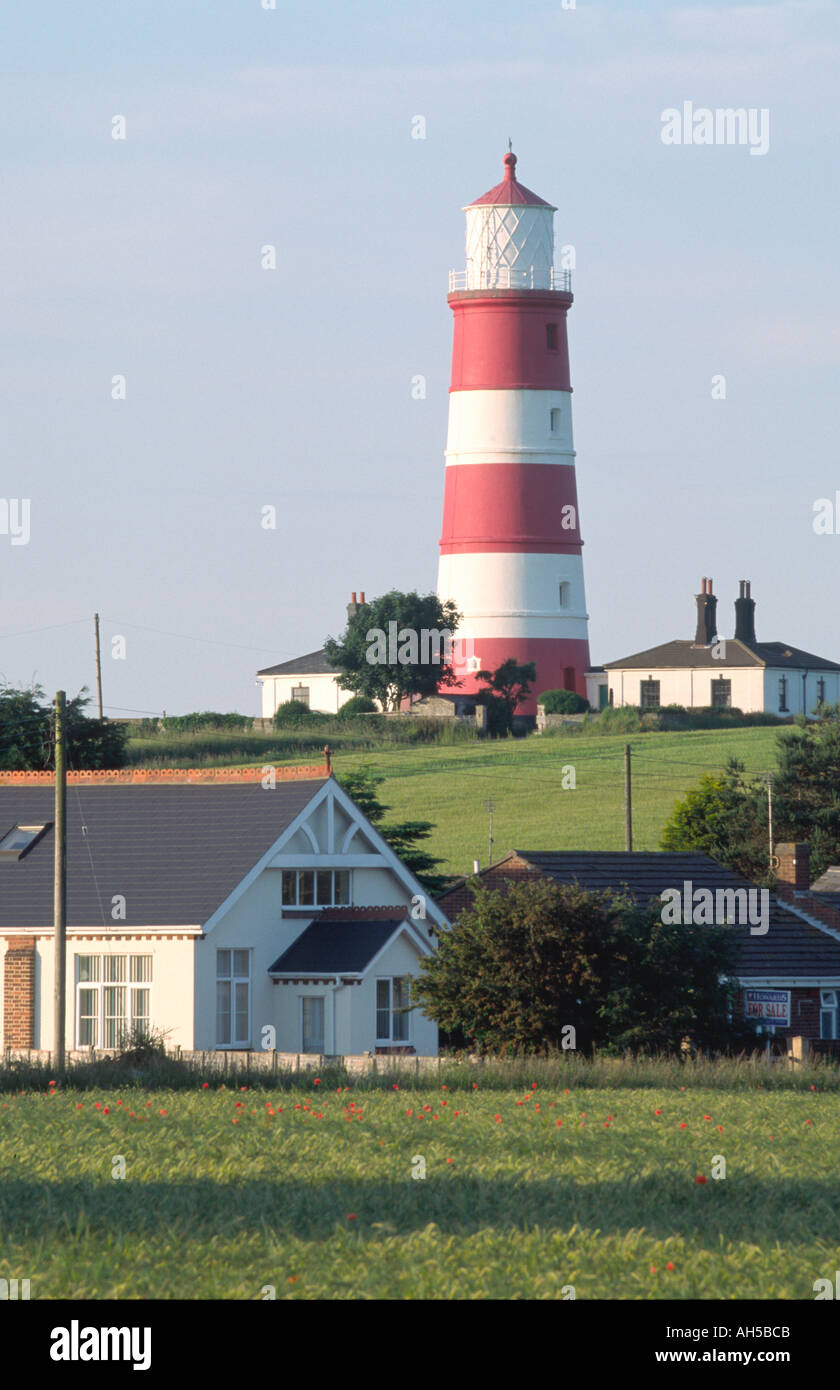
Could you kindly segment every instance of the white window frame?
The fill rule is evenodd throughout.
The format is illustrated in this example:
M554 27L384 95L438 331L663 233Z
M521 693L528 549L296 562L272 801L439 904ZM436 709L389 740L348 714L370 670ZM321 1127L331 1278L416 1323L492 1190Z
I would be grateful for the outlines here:
M109 1050L120 1045L119 1040L114 1044L105 1044L105 998L107 989L122 988L126 993L125 1028L129 1034L139 1022L145 1023L149 1029L152 1021L153 955L148 952L82 952L75 953L74 1043L77 1051L91 1047L97 1050ZM92 991L96 994L95 1029L95 1041L82 1043L81 1038L81 991ZM124 980L106 980L104 961L120 957L126 962ZM98 963L98 980L80 981L80 963L82 959L95 959ZM132 960L148 960L149 979L132 980ZM137 1006L137 997L141 992L147 995L148 1009L142 1013ZM86 1013L86 1019L92 1016Z
M216 969L214 978L215 990L215 1050L242 1050L251 1048L251 1022L252 1000L251 979L252 953L250 948L236 947L217 947L215 958ZM229 984L229 1012L231 1037L228 1042L219 1042L219 1025L218 988L219 984ZM247 1032L245 1037L239 1038L235 1037L235 1030L237 1013L236 1004L236 985L247 985ZM230 955L229 974L219 975L219 956L222 952ZM245 954L247 961L247 975L236 973L236 954Z
M394 985L397 980L410 981L410 975L396 976L377 976L375 983L374 1009L375 1013L374 1027L376 1044L384 1044L401 1045L410 1043L412 1030L411 1023L412 1014L410 1009L399 1015L404 1021L406 1037L394 1037L394 1021L395 1017L394 1000ZM379 1033L378 1020L380 1011L379 1000L379 984L388 984L388 1018L389 1034L381 1037ZM406 998L410 989L410 982L406 987Z
M281 890L281 904L283 908L293 909L301 907L315 911L326 908L352 905L353 897L353 889L352 870L339 868L309 869L290 869L282 869ZM330 901L326 903L318 903L318 880L316 876L320 873L329 873L331 877L331 888ZM301 903L301 874L313 873L313 903ZM341 902L336 901L336 877L338 873L346 874L347 878L346 898ZM295 902L288 902L284 900L286 874L295 874Z

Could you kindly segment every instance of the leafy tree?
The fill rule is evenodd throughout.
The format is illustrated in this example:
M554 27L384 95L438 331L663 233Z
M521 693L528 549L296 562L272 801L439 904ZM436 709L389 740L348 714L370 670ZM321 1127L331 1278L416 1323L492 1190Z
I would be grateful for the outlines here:
M378 800L376 789L385 780L368 769L354 772L346 772L336 779L403 862L415 875L423 887L432 895L441 891L450 881L451 876L434 873L435 867L442 861L429 855L418 843L428 838L434 827L433 823L422 820L388 824L384 821L389 808Z
M50 770L54 768L54 707L42 704L45 691L36 684L29 689L18 689L5 685L0 688L0 767L9 770ZM66 702L65 719L68 766L72 769L118 768L127 762L125 745L126 731L123 725L88 717L84 712L91 700L84 687L76 696Z
M816 879L829 865L840 863L840 705L825 706L814 720L798 717L794 726L779 730L776 753L778 769L773 776L774 842L807 841L811 848L811 876ZM706 774L674 809L660 840L663 849L703 852L760 883L770 883L766 782L745 777L743 765L730 759L722 775Z
M594 892L540 878L498 890L476 887L474 905L461 914L455 926L442 934L436 955L423 961L414 996L445 1031L481 1051L517 1050L542 1051L562 1047L572 1025L577 1049L643 1047L677 1051L685 1034L707 1047L725 1039L728 993L720 977L731 968L732 937L719 927L666 928L654 908L644 909L619 892Z
M513 718L517 708L530 694L531 684L536 678L536 668L533 662L520 664L511 656L494 671L481 670L476 675L476 680L483 683L486 689L480 698L488 707L488 721L491 733L509 733L513 726Z
M419 595L415 590L407 593L392 590L376 600L363 604L349 621L341 639L327 638L323 646L328 664L341 673L335 678L341 688L380 702L384 710L397 711L403 699L431 695L440 687L458 686L444 634L454 634L461 617L453 601L441 602L436 594Z
M829 865L840 863L840 705L822 707L817 719L809 721L799 715L794 727L780 731L777 741L778 771L773 780L774 800L774 815L781 833L776 834L776 840L808 841L811 848L811 876L816 879Z
M769 852L766 785L762 781L746 779L742 763L730 757L722 774L702 774L697 785L675 807L663 830L660 843L662 849L677 852L694 852L706 854L754 881L769 882Z

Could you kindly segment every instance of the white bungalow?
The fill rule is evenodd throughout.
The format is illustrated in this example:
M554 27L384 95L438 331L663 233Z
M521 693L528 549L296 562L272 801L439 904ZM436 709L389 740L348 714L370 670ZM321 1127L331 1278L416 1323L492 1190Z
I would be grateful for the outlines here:
M320 768L265 771L70 774L67 798L67 1049L114 1048L132 1028L164 1030L170 1045L190 1050L275 1048L279 1051L327 1054L394 1052L437 1053L437 1027L417 1008L406 1008L408 981L435 947L436 931L447 919L334 778ZM54 956L53 933L54 791L49 773L0 773L0 1046L52 1049Z
M698 615L694 641L679 639L604 665L609 705L655 709L674 704L687 708L732 708L747 712L764 711L781 717L803 713L811 718L823 705L840 702L840 664L781 642L757 642L754 623L755 601L751 598L749 581L740 581L740 596L735 602L734 638L717 636L716 605L711 579L703 578L701 593L696 596Z

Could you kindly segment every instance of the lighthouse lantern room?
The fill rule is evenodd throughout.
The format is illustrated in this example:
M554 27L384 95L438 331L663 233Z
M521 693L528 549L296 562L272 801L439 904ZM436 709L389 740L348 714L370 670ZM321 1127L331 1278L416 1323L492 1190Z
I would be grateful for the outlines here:
M560 687L586 695L589 648L575 472L566 316L573 301L569 272L554 269L553 207L517 181L515 154L505 155L503 181L466 208L466 269L450 275L449 303L455 316L438 593L442 600L454 599L464 617L456 635L469 655L461 689L467 695L483 688L474 678L478 669L493 670L509 657L535 664L537 676L530 702L522 706L522 713L534 713L537 693Z

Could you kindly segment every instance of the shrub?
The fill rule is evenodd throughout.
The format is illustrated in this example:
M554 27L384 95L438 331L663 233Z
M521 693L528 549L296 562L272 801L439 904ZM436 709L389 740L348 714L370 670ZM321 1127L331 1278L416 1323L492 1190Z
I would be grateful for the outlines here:
M373 700L363 695L354 695L338 710L338 718L350 718L357 715L376 713L376 706Z
M542 706L547 714L575 714L589 711L589 703L584 697L573 691L554 689L545 692L538 697L538 705Z
M289 700L279 704L272 719L276 728L301 725L311 718L311 713L308 706L297 700Z

